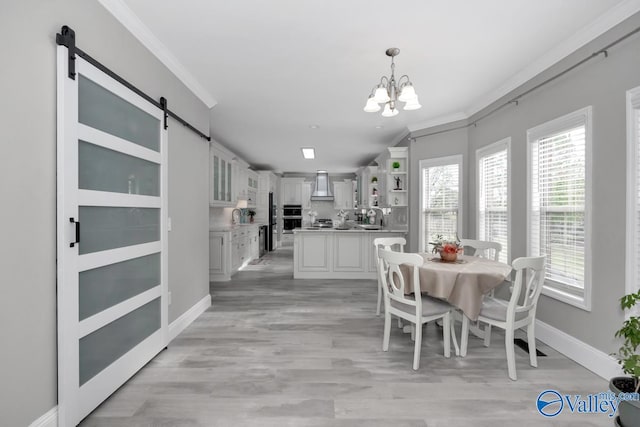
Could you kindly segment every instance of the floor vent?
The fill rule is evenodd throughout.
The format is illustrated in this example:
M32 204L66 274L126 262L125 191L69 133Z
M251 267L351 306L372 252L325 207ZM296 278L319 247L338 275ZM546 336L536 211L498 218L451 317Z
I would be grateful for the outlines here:
M529 347L527 342L520 338L515 338L513 343L522 349L526 352L529 353ZM538 357L546 357L547 355L540 351L541 350L536 349L536 353Z

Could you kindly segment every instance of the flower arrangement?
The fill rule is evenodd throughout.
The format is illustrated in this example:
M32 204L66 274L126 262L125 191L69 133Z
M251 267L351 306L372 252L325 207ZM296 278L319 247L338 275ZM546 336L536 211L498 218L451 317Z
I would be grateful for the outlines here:
M464 249L459 240L457 236L454 240L444 238L441 234L435 236L434 241L429 243L433 246L432 253L439 253L443 261L452 262L457 261L457 255L463 252Z
M432 253L438 253L444 248L445 244L446 246L455 248L456 250L462 248L460 241L456 235L455 239L446 238L441 234L436 234L434 240L428 243L433 246Z

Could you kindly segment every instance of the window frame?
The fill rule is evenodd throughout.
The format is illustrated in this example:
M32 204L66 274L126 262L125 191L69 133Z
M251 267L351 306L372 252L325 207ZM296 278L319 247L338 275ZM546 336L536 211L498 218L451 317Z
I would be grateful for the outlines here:
M479 239L480 233L480 185L481 181L480 176L480 163L481 159L506 149L507 155L507 241L507 247L505 253L508 265L511 263L511 247L512 243L511 230L511 214L512 188L511 181L512 177L511 170L511 137L507 137L476 150L476 238Z
M592 252L591 248L592 232L592 132L592 106L586 107L541 124L527 130L527 256L532 256L531 222L532 218L532 173L533 147L534 143L543 138L583 125L585 129L585 169L584 246L584 279L582 296L577 295L562 289L561 284L554 286L553 281L546 279L542 290L542 294L586 311L591 311L592 281Z
M463 219L464 215L464 158L462 154L419 160L419 223L419 231L420 235L419 242L419 248L418 252L424 251L427 243L425 240L424 219L423 217L425 209L424 202L424 169L441 166L457 164L459 169L458 184L459 188L458 193L457 235L464 235L464 223Z
M640 199L637 186L640 169L638 154L640 146L640 133L638 129L640 120L640 86L626 91L626 106L627 138L626 150L627 158L627 178L626 201L627 206L626 217L626 248L625 271L625 294L629 294L640 290L640 265L636 265L637 255L637 243L640 238L640 231L637 226L636 216L640 206ZM626 317L640 314L640 309L636 308L625 313Z

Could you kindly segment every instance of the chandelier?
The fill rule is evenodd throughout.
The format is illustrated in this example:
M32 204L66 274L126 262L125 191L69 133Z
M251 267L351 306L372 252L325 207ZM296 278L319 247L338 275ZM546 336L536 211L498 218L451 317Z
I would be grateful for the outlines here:
M398 114L398 101L405 102L403 110L416 110L421 108L419 101L409 77L406 75L401 76L396 83L394 72L395 70L394 57L400 53L399 48L390 48L385 51L387 56L391 57L391 77L382 76L378 85L373 88L364 108L364 112L378 112L381 108L380 104L384 104L384 108L382 114L383 117L392 117Z

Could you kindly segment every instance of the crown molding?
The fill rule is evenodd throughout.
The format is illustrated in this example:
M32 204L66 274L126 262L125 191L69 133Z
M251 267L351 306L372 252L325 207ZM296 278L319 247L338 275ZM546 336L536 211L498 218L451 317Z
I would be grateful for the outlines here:
M405 138L405 137L410 136L410 131L408 128L404 128L391 142L390 147L394 147L395 146Z
M463 112L458 112L443 116L442 116L422 122L406 126L410 132L414 132L430 128L441 125L447 124L458 121L468 119L469 116Z
M187 70L169 50L151 31L124 2L123 0L98 0L101 5L108 11L135 37L155 56L197 97L210 109L218 103L198 80Z
M624 0L604 13L594 21L589 24L536 60L524 69L519 72L498 88L475 101L465 113L467 117L470 117L519 87L550 67L609 30L631 16L640 11L640 0Z

